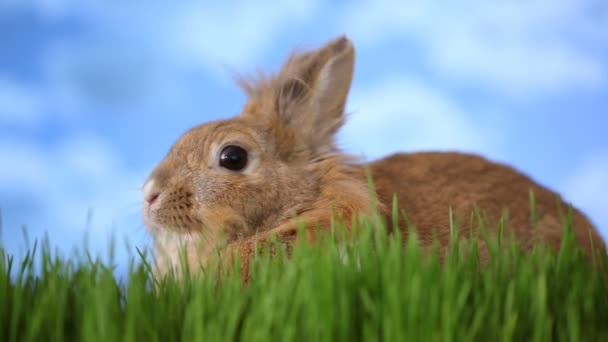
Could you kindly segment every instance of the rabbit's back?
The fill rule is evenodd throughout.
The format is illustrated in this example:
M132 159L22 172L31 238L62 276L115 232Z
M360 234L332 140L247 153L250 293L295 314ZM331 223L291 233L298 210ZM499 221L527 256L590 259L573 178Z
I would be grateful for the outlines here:
M540 185L524 174L508 166L493 162L476 155L451 152L423 152L408 154L395 154L369 164L379 200L390 208L395 193L400 209L404 210L411 224L415 227L423 244L428 246L433 242L434 230L443 247L448 243L450 235L450 207L453 220L459 227L462 236L468 236L471 225L475 231L478 217L472 216L476 207L484 220L484 227L490 232L496 232L501 216L507 212L508 232L512 229L516 237L524 248L530 248L534 241L534 230L530 197L530 189L533 193L538 227L538 238L556 248L560 245L563 229L561 215L566 216L570 204L554 192ZM591 248L590 235L595 246L601 246L601 239L591 223L581 212L574 208L573 213L573 226L578 240L587 251ZM561 212L557 207L561 202Z

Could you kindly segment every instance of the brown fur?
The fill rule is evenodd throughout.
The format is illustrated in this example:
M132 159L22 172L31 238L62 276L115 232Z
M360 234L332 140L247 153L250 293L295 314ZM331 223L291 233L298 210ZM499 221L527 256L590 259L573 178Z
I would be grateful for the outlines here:
M164 273L167 263L176 265L177 245L184 243L188 248L187 256L190 264L209 263L216 247L238 252L243 261L243 271L247 273L247 261L254 252L254 245L274 235L287 243L294 240L297 230L296 216L309 226L329 227L332 214L341 214L347 222L361 213L370 214L375 204L390 224L390 210L394 194L416 229L423 245L430 246L435 235L445 251L450 233L450 208L455 219L466 227L475 208L479 208L490 220L489 230L495 228L500 216L508 210L508 224L525 249L530 249L534 240L528 191L533 190L538 211L538 238L554 247L559 246L562 230L556 205L559 196L511 168L474 155L455 153L426 153L398 154L364 165L356 164L353 158L340 152L335 145L333 137L344 121L344 109L353 74L355 53L351 40L341 36L317 50L291 54L279 74L238 81L249 97L242 113L233 118L197 126L185 133L151 174L146 189L146 195L159 194L153 204L144 203L144 220L154 237L159 256L158 272ZM238 144L249 152L249 165L239 173L219 167L218 153L225 144ZM580 211L574 210L574 224L577 240L590 252L590 235L595 246L604 248L597 232ZM377 190L371 197L365 172L370 170ZM487 251L482 251L482 262L487 256Z

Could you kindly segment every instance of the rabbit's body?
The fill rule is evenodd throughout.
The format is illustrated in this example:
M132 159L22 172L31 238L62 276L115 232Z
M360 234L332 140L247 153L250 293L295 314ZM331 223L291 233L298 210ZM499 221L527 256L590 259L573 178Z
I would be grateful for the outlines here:
M461 235L467 237L471 229L477 231L479 217L483 220L484 229L489 233L496 233L501 217L504 219L505 237L512 231L524 249L532 248L537 233L539 239L557 249L561 241L564 224L568 218L568 205L559 195L536 183L529 177L505 165L491 161L476 155L452 152L423 152L408 154L395 154L369 164L380 203L390 205L395 193L400 207L417 231L421 242L429 247L436 236L443 247L447 246L450 238L450 209L452 213L452 223L456 225ZM586 250L591 251L591 237L597 247L601 247L601 239L587 218L574 208L572 219L576 237ZM391 223L391 213L389 208L386 213L386 222ZM401 228L406 227L406 222L400 221ZM532 192L534 205L530 201L530 192ZM485 255L486 250L482 250L482 259ZM537 223L536 234L533 222Z
M158 272L164 272L166 264L179 265L179 245L185 242L189 264L209 263L218 248L239 252L246 267L255 245L273 235L290 244L297 235L298 222L293 219L294 214L309 227L329 227L334 213L349 221L360 214L371 214L374 208L380 209L390 224L393 197L396 193L400 209L404 210L425 246L430 246L435 232L444 248L450 235L450 216L466 230L476 207L484 218L489 218L488 231L495 231L500 216L508 210L508 225L525 248L529 248L535 240L529 195L533 190L538 214L538 238L554 247L561 241L562 228L557 207L559 196L515 170L473 155L457 153L430 153L398 154L364 165L356 164L353 159L336 148L333 137L345 120L344 110L354 68L354 47L348 38L341 37L314 51L292 54L278 74L240 83L249 98L241 114L230 119L212 122L192 128L179 139L151 174L144 187L143 220L154 237L159 259ZM579 242L590 252L590 237L598 248L603 243L592 225L578 210L574 210L574 229ZM366 170L371 171L377 193L371 197ZM310 237L314 238L314 230L309 229Z

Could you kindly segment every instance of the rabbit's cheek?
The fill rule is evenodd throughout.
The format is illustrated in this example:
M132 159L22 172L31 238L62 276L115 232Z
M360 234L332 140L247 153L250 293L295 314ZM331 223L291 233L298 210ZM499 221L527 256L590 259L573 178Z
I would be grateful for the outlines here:
M231 241L239 238L239 233L245 229L246 225L245 221L233 208L226 206L214 206L210 207L201 207L198 213L205 224L204 231L213 230L215 235L226 241Z

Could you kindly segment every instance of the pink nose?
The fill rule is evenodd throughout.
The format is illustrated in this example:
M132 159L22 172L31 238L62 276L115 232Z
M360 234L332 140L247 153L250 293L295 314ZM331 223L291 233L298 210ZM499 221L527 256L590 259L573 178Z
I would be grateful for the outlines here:
M145 200L148 204L152 204L158 198L160 194L159 192L154 192L145 196Z

